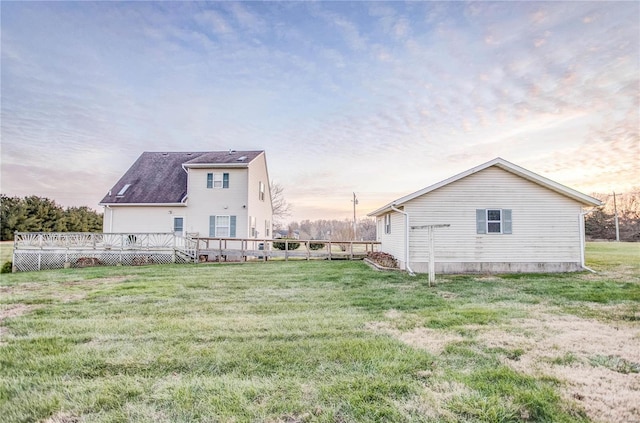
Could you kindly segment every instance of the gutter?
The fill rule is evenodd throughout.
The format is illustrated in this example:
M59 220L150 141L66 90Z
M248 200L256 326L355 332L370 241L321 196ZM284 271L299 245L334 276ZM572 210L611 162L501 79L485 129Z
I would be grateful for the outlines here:
M585 216L590 213L591 213L597 209L597 207L593 207L592 209L585 212L580 212L580 240L581 246L580 250L581 256L581 267L586 270L593 273L598 273L590 268L586 266L585 261L586 236L585 231Z
M415 276L415 274L411 268L409 262L410 262L409 249L409 214L406 212L399 209L395 207L395 204L391 204L390 208L394 211L401 213L405 216L405 266L408 272L411 276Z

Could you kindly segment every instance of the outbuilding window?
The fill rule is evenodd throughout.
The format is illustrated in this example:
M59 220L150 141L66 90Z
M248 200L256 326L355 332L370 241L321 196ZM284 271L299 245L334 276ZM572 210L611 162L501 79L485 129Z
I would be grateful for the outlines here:
M384 223L385 233L387 234L391 234L391 214L389 213L384 216Z
M508 209L476 209L476 228L478 234L512 234L512 210Z

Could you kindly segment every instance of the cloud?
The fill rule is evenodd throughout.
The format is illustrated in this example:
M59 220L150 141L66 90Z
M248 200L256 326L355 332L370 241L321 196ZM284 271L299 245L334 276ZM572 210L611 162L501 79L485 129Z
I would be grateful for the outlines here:
M63 3L3 3L2 70L2 185L67 197L62 188L40 182L22 166L30 164L49 179L92 178L93 192L78 187L89 203L97 201L143 150L267 149L271 177L284 183L304 212L313 213L313 200L339 207L353 190L363 193L362 204L388 195L384 203L499 155L570 182L630 178L631 158L637 157L637 123L640 47L637 3L572 3L244 3L81 3L73 7Z

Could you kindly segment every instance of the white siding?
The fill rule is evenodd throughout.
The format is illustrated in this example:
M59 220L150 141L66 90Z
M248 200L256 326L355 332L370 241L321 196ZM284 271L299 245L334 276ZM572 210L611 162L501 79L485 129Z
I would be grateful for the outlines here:
M265 154L263 153L251 162L248 172L248 199L247 204L250 216L256 218L256 229L258 232L257 237L262 239L267 238L272 238L272 208L270 188ZM261 182L265 185L264 200L260 200L259 195L259 187ZM265 232L265 225L269 226L269 236Z
M164 233L173 232L173 217L185 217L185 225L189 225L189 220L186 215L187 207L159 207L137 206L112 206L110 207L105 207L103 231L106 233L125 233L160 232Z
M385 220L384 215L379 217L378 218L378 239L381 243L381 250L394 256L398 261L401 268L404 268L405 258L405 242L406 238L405 231L405 218L403 214L396 212L391 212L391 233L387 234L385 231L384 220Z
M448 228L435 229L435 260L440 263L580 263L581 244L579 236L581 204L548 189L496 167L490 167L405 203L405 210L411 214L411 226L435 224L451 224ZM476 234L476 209L512 209L513 234ZM410 234L410 254L412 263L428 262L427 230L413 230Z
M188 216L186 227L188 233L197 233L202 237L209 237L209 217L221 215L237 216L236 237L243 238L248 237L247 210L247 186L248 180L246 168L220 168L210 169L190 168L188 178L188 198L187 202ZM207 173L229 173L229 188L207 188Z

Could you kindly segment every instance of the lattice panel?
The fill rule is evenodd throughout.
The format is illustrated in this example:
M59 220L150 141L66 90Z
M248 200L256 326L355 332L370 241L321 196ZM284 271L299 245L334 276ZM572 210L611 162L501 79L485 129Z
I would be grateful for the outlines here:
M14 266L16 269L16 271L36 271L40 270L40 260L37 254L32 254L28 253L24 254L20 254L16 253L14 256Z
M85 251L61 252L55 252L43 250L38 250L34 251L23 251L15 254L15 259L14 264L17 271L22 272L64 268L66 262L71 267L77 268L84 267L125 265L132 266L136 266L158 264L168 264L174 262L174 254L170 253L138 252L107 252ZM176 254L176 262L181 263L193 262L182 258Z

